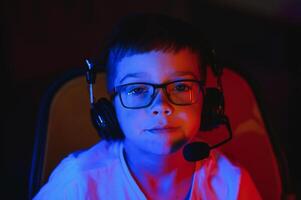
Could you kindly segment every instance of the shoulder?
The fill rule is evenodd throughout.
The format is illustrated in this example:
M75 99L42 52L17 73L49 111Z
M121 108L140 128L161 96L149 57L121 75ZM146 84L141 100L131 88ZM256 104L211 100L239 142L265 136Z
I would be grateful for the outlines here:
M209 157L197 163L198 169L202 170L206 170L207 172L211 171L210 172L215 174L218 173L231 172L236 173L240 173L242 167L232 161L225 155L221 152L216 150L212 150L210 153Z
M215 150L212 150L209 157L197 163L197 169L195 177L195 181L197 185L197 191L202 194L202 198L217 199L236 199L239 193L240 181L242 173L241 168L233 163L224 155L222 153Z
M208 191L211 190L212 194L214 194L217 199L223 199L225 196L228 199L260 199L260 196L247 170L243 167L237 163L230 160L222 153L218 151L213 150L208 158L203 161L199 163L198 171L198 175L199 187L202 185L208 185Z
M77 174L79 172L83 172L95 169L105 168L113 164L119 158L118 154L121 143L119 142L112 142L102 141L86 150L74 152L69 155L64 159L61 162L56 168L50 176L50 180L62 173L65 175L70 174L71 176L73 171Z
M96 173L102 176L106 175L105 171L111 171L114 166L118 165L119 161L119 150L121 143L119 142L113 142L101 141L87 150L79 151L72 153L62 160L52 173L48 181L42 188L39 192L39 196L58 195L55 193L65 193L65 195L70 195L69 190L74 194L74 193L79 193L86 188L86 184L90 181L87 180ZM37 199L43 199L42 197ZM76 196L80 196L79 194Z
M78 167L83 171L91 170L95 168L104 168L113 163L119 159L119 153L120 149L122 146L122 142L116 141L111 141L111 142L103 140L94 146L87 150L74 153L70 155L77 164Z

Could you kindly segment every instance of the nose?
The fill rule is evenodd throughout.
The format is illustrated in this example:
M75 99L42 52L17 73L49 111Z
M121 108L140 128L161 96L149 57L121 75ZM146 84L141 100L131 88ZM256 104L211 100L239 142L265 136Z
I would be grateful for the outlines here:
M154 100L154 101L151 106L151 111L153 115L164 115L168 116L172 114L174 108L173 107L169 101L166 95L162 89L160 90L159 90Z

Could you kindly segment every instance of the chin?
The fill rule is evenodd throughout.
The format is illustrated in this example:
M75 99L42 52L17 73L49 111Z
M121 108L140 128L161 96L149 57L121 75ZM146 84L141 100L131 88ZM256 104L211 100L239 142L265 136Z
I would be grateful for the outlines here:
M150 146L148 146L148 152L150 152L154 154L161 155L168 155L174 153L178 151L183 147L186 142L187 141L179 141L175 142L167 144L154 144ZM144 147L145 149L145 146Z

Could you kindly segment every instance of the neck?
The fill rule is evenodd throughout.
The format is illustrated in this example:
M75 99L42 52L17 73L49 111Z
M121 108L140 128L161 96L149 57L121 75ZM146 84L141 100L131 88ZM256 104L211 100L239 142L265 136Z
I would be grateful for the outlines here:
M194 170L195 163L193 162L189 162L185 160L183 155L182 154L182 148L178 150L175 152L167 154L158 154L146 152L142 150L140 150L136 148L132 148L131 145L126 145L125 143L125 156L128 166L129 164L130 170L136 171L133 169L136 169L140 171L144 171L147 173L156 175L160 176L161 175L165 175L171 173L180 169L183 171L183 169L192 169Z
M185 160L182 154L182 149L170 154L166 155L151 154L141 151L135 149L134 151L130 148L125 148L125 159L130 170L133 176L137 183L144 192L150 195L147 197L154 196L156 193L158 197L162 197L162 194L170 193L170 188L176 188L179 195L182 191L182 195L186 196L191 186L192 178L194 173L195 167L195 163L189 162Z

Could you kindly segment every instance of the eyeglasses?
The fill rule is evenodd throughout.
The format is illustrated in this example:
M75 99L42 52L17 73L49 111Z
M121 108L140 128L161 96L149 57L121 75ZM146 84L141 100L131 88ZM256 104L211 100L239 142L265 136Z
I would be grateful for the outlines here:
M170 102L176 105L190 105L196 103L199 98L203 96L203 88L204 82L196 80L192 80L186 79L188 80L179 80L162 84L155 84L140 82L121 85L116 87L113 96L119 95L120 100L122 104L125 108L135 109L147 107L151 105L158 93L158 88L162 88L165 94Z

